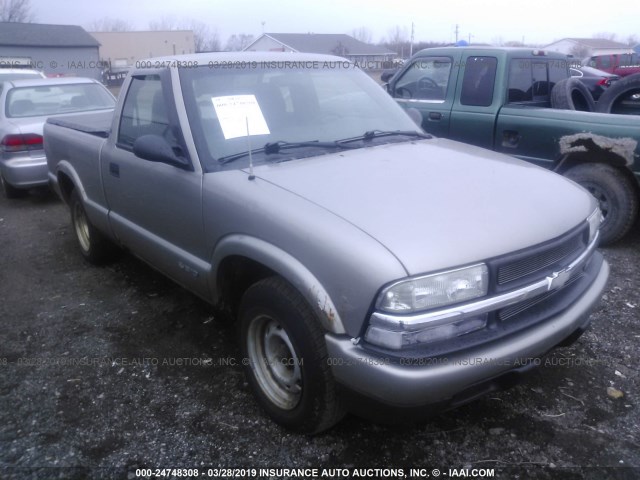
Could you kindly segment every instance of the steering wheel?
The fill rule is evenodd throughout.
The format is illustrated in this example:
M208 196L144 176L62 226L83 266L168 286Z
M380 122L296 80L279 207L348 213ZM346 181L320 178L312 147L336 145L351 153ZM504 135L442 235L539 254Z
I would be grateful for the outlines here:
M417 85L418 90L432 90L441 88L438 85L432 78L428 77L423 77L418 80Z

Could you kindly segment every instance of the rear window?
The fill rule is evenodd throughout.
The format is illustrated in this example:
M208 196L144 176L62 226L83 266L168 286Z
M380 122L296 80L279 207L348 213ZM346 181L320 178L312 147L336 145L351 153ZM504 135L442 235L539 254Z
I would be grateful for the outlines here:
M568 66L568 62L564 60L554 59L547 60L527 59L513 59L510 64L509 72L508 95L508 102L512 103L529 102L548 102L550 99L550 93L554 85L561 80L569 77Z
M0 82L5 81L9 81L25 79L32 79L43 78L43 76L37 73L33 72L14 72L8 73L4 72L0 72Z
M61 85L46 85L14 88L7 93L5 113L7 117L14 118L46 116L111 108L115 107L115 99L105 88L98 84L65 84Z

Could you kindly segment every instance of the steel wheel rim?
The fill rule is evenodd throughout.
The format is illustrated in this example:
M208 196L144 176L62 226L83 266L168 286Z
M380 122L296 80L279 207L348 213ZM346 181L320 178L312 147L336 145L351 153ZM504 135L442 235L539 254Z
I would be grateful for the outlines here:
M81 247L84 251L88 252L90 248L90 238L88 222L86 215L83 209L80 204L76 203L74 210L74 223L76 235Z
M247 338L247 348L250 366L261 389L271 402L281 409L288 410L294 409L299 402L302 394L302 376L300 368L300 363L287 332L278 321L268 316L263 315L252 319L248 329Z

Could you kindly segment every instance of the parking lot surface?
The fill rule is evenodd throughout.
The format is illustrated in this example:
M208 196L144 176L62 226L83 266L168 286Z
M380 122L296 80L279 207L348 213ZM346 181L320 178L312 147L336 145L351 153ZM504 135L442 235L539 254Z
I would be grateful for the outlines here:
M272 423L255 403L242 374L234 326L206 304L128 254L109 266L98 268L85 263L77 249L66 206L48 192L36 192L23 199L0 201L0 478L139 478L140 469L199 469L199 478L229 473L218 468L257 468L271 468L263 478L301 478L281 469L320 468L347 469L337 473L354 477L361 472L369 478L450 478L467 470L468 477L519 478L640 478L640 230L637 226L626 240L603 251L613 270L602 303L592 316L592 328L573 346L554 352L520 385L417 424L387 426L351 415L324 435L313 437L295 436Z

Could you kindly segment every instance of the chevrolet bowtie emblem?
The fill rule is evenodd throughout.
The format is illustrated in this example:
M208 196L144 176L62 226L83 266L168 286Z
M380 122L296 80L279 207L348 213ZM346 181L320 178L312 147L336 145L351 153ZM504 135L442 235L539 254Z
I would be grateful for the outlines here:
M559 272L555 272L550 276L546 277L547 283L547 290L549 291L553 290L558 289L564 286L569 279L571 274L570 270L563 270Z

